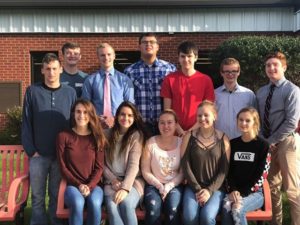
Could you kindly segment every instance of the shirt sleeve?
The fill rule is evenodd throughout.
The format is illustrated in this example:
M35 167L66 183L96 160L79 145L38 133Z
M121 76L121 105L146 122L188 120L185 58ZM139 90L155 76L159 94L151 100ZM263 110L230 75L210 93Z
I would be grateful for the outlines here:
M213 103L215 100L215 96L213 83L210 77L206 76L208 77L206 84L207 84L205 94L205 99L208 100L212 101Z
M289 92L284 100L285 102L285 108L284 106L285 112L285 118L284 120L279 127L268 139L269 143L277 143L285 138L290 134L296 130L298 122L300 115L300 91L298 87L293 87L294 89Z
M160 95L162 96L160 97L172 99L173 98L172 93L170 82L169 76L167 76L163 81L162 83Z
M104 165L104 150L98 150L96 153L95 163L94 168L89 178L89 182L87 184L92 191L96 185L100 182L103 173Z
M23 107L22 120L22 130L21 134L22 138L22 144L26 153L29 157L33 156L37 150L34 143L33 138L33 113L32 108L33 108L31 96L31 91L30 87L28 87L25 94L24 99Z
M62 175L65 179L66 179L67 183L71 184L77 187L82 183L75 177L73 175L67 167L65 163L65 152L67 140L66 136L64 132L60 132L57 137L56 142L56 147L58 163L59 163Z
M84 99L91 101L92 97L92 81L91 77L87 77L84 82L83 85L82 89L82 93L81 97Z
M134 87L132 82L130 78L126 76L126 80L125 85L126 83L124 90L124 99L125 101L129 101L133 103L135 103L134 94Z

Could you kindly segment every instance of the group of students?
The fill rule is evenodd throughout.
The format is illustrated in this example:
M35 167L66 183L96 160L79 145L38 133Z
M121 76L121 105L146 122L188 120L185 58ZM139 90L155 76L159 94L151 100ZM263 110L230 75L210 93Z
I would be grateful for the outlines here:
M270 162L269 147L266 141L258 137L258 133L260 125L258 113L254 108L244 108L237 114L237 125L243 136L229 141L224 133L214 128L214 122L217 118L217 112L213 102L205 100L199 106L197 112L197 120L198 128L189 132L183 139L175 135L178 122L176 114L173 110L165 110L160 114L158 124L160 134L147 139L147 134L140 114L132 103L128 102L121 103L117 110L113 127L109 130L102 131L94 106L88 100L78 99L73 106L71 114L72 128L59 134L56 142L58 159L63 177L67 180L68 185L65 192L65 202L70 210L69 224L83 224L83 211L86 204L87 210L87 224L100 224L101 218L101 208L103 197L108 215L109 224L113 225L126 224L138 224L135 209L143 202L146 211L145 224L149 225L161 224L161 213L166 224L215 224L215 218L222 207L222 224L247 224L245 213L262 207L264 200L262 189L262 185L269 167ZM251 157L251 164L242 157ZM102 180L104 191L99 184Z
M81 57L79 46L67 42L62 49L64 60L63 70L57 55L47 53L42 62L44 82L31 85L26 90L23 108L22 143L26 152L30 158L30 185L32 189L32 210L31 225L46 224L45 202L46 186L48 182L50 220L52 224L62 224L55 216L57 194L61 176L66 179L68 185L65 192L65 201L71 212L69 224L83 224L83 209L87 208L87 224L101 224L101 207L103 200L108 214L109 224L138 224L135 212L137 206L145 207L146 215L145 224L162 224L161 218L167 224L216 224L215 219L218 213L222 213L222 224L247 224L245 213L260 208L263 204L263 196L262 185L267 176L270 165L270 148L272 157L270 185L272 193L273 209L273 224L279 225L282 221L280 191L282 183L287 192L291 205L292 225L299 223L300 197L297 172L299 147L294 131L300 116L299 88L284 78L286 60L282 52L268 55L265 62L266 73L271 82L259 90L256 97L253 92L237 84L237 78L240 74L240 66L237 60L230 58L224 59L220 67L220 73L225 83L215 91L210 77L194 69L194 65L198 56L198 49L194 42L184 41L178 47L180 70L174 72L175 68L171 63L158 59L156 55L159 48L157 38L153 33L141 34L139 41L141 60L125 69L125 74L118 72L113 66L115 55L114 49L107 43L100 44L96 50L101 69L88 76L77 68L77 64ZM258 135L262 121L262 135Z

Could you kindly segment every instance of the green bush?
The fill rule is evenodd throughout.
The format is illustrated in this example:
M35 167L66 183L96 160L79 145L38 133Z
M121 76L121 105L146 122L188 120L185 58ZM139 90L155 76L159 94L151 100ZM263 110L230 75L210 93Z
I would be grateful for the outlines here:
M219 69L220 62L225 58L232 57L240 61L241 67L241 74L239 78L239 83L255 91L264 84L268 82L264 69L264 59L269 52L280 51L286 55L288 63L288 68L286 72L286 78L299 86L300 84L300 37L280 36L244 36L231 39L224 42L217 48L216 52L212 55L214 66Z
M21 133L22 113L22 109L20 106L16 106L7 110L7 115L8 121L5 128L1 133L0 131L0 144L6 144L4 145L15 144L21 144Z

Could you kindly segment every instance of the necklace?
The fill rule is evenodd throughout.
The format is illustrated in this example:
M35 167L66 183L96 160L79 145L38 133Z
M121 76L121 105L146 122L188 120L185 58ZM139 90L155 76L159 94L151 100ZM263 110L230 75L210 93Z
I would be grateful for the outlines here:
M198 132L203 139L208 140L206 139L211 139L214 135L215 134L215 130L213 129L212 133L207 137L205 137L202 133L201 129L199 129Z

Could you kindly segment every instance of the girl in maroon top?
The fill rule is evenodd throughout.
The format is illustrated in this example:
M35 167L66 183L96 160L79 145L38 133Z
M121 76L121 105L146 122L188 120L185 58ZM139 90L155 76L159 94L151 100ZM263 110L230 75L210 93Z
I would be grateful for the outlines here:
M69 219L69 225L83 225L83 214L84 206L87 205L87 225L99 225L101 220L101 206L103 199L103 190L98 185L99 182L102 176L104 165L104 152L103 150L106 140L104 135L93 105L88 100L79 99L75 103L71 111L71 125L72 129L60 132L57 139L57 154L60 165L62 175L68 184L64 196L66 205L67 205L71 212Z

